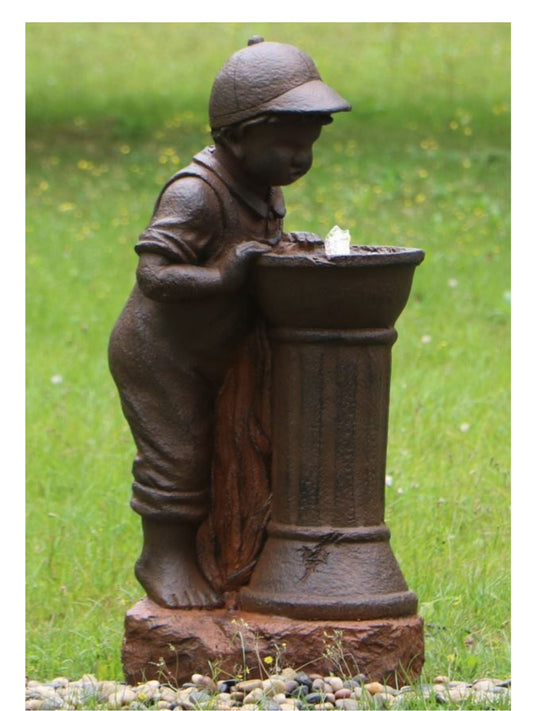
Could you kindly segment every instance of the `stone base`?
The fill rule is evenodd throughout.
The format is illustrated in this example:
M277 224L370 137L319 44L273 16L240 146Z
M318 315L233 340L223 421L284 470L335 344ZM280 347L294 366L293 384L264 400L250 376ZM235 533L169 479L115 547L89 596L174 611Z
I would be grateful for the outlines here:
M363 673L372 681L382 681L395 686L410 682L419 676L424 660L423 620L417 616L358 621L306 621L226 609L214 610L171 610L163 608L146 598L137 603L126 614L122 659L126 680L130 684L152 679L178 684L188 681L193 673L212 674L209 662L229 677L244 673L249 677L266 675L264 657L271 657L281 665L302 669L307 673L351 675Z

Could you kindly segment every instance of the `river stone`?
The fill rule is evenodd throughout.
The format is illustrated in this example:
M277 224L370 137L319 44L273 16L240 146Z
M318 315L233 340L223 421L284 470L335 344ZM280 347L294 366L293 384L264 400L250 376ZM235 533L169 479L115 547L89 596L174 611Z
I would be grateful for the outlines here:
M232 690L241 680L232 678L219 681L217 685L217 690L222 693L231 692Z
M510 690L501 686L495 686L491 688L489 693L492 695L497 695L495 696L506 694L510 694Z
M137 687L133 690L136 696L137 701L147 704L159 701L161 698L161 693L159 689L159 685L155 686L147 684L144 684Z
M501 680L497 679L486 678L482 678L477 680L472 684L472 688L476 690L489 690L501 683Z
M130 704L135 700L136 696L132 689L128 687L123 687L110 694L108 698L108 702L111 708L119 708L122 706Z
M318 704L324 702L325 698L323 693L317 692L313 692L306 695L305 699L308 703L313 704Z
M280 711L280 704L273 699L267 699L269 698L265 699L261 702L261 709L264 711Z
M441 675L434 677L433 682L435 684L447 684L450 682L450 678L446 676Z
M435 695L437 702L444 704L449 704L450 701L454 703L459 703L464 700L469 699L472 694L471 690L468 686L463 687L459 687L448 688L445 692L437 691Z
M299 672L295 675L294 680L300 684L301 686L305 686L309 689L311 689L313 681L312 680L309 676L309 675L303 672Z
M278 693L273 696L272 699L278 703L282 703L287 700L285 693Z
M226 711L231 705L231 695L226 692L221 692L214 698L212 706L213 711Z
M105 698L109 697L109 695L113 693L123 686L119 682L111 681L102 681L99 686L99 693Z
M329 676L324 678L325 683L329 685L334 693L339 690L343 688L344 684L343 680L339 677L335 676Z
M360 708L356 700L351 698L342 698L336 700L335 705L336 707L345 711L356 711Z
M104 703L108 695L102 693L101 687L90 685L82 685L78 686L70 686L62 688L58 690L67 704L88 708L92 705Z
M177 691L170 688L171 687L166 687L162 686L160 691L161 695L161 700L170 703L177 703Z
M251 679L238 682L235 687L236 690L244 692L246 694L257 688L262 688L263 682L261 679L255 678L256 679Z
M255 687L243 698L243 704L248 704L252 703L253 704L264 698L264 693L262 687Z
M383 693L385 690L385 686L382 684L378 682L369 682L371 683L366 683L364 687L367 692L373 695L377 694L378 693Z
M334 692L334 695L336 700L349 698L352 696L352 690L343 687Z
M57 694L56 690L51 686L47 684L40 684L33 687L32 691L40 696L42 699L55 697Z
M210 700L211 696L210 692L206 689L201 689L193 692L189 697L189 702L194 705L199 705L206 704Z
M40 710L45 711L57 711L58 709L62 709L65 705L64 700L60 696L56 695L55 697L49 697L43 700L39 708Z
M290 692L289 696L293 699L303 699L311 690L309 686L305 685L298 685L294 690Z
M285 683L285 694L287 694L291 695L295 690L299 688L299 685L297 681L293 679L288 679Z
M387 709L395 703L396 699L395 695L383 692L377 692L373 697L373 703L376 709Z
M274 677L270 677L264 681L262 686L265 696L273 696L280 693L284 693L286 690L286 682L281 678Z
M211 677L207 675L203 675L195 674L191 679L199 688L203 689L207 689L209 692L214 693L217 691L217 685Z
M345 679L343 683L343 687L352 691L357 688L361 690L361 687L359 683L353 679Z

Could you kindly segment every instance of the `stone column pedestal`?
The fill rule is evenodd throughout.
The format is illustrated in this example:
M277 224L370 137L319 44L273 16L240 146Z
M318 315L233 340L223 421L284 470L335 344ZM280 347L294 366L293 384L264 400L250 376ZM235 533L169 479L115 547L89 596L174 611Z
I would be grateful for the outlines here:
M283 666L290 666L308 673L354 675L362 672L369 679L400 686L419 676L424 660L423 628L421 619L417 616L367 621L307 621L231 610L171 610L160 607L148 599L142 599L126 615L122 661L127 683L133 684L153 678L176 685L189 681L193 673L212 674L209 662L223 671L226 678L242 673L248 667L247 678L264 677L265 657L271 657Z
M292 254L266 255L259 260L255 273L257 298L270 329L273 374L272 395L272 511L267 540L248 586L241 590L241 604L245 610L309 620L358 620L397 617L416 614L418 598L409 591L389 544L390 532L384 522L385 475L392 345L398 336L393 326L407 302L415 267L425 256L420 249L354 247L350 256L329 259L318 254Z

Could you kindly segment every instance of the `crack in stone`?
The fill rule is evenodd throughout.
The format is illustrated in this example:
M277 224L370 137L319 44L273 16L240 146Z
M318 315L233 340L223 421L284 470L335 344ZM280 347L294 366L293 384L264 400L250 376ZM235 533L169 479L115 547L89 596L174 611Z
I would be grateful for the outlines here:
M321 542L313 546L301 546L298 550L301 556L303 564L305 568L304 574L300 578L300 582L307 580L308 577L317 570L318 566L327 562L329 555L328 551L322 549L323 544L325 543Z

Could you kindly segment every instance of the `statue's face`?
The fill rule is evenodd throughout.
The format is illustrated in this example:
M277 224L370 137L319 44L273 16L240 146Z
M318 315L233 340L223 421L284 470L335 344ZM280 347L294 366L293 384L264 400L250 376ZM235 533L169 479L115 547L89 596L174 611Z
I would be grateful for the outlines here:
M257 184L263 186L278 186L289 185L308 172L312 164L312 148L321 131L321 122L315 119L287 118L275 123L262 123L246 127L238 141L233 146L234 152L246 174Z

